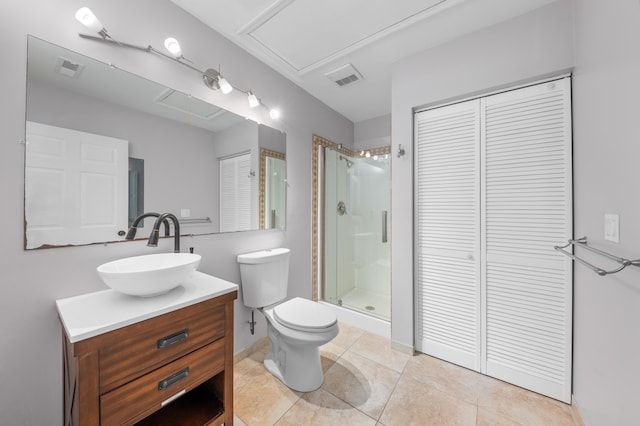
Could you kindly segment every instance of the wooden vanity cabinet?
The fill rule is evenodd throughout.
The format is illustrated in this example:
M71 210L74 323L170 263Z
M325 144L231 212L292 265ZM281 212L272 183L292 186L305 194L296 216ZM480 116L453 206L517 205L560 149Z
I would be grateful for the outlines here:
M233 304L237 296L237 290L211 299L206 300L89 338L72 343L64 331L64 426L121 425L228 425L233 425Z

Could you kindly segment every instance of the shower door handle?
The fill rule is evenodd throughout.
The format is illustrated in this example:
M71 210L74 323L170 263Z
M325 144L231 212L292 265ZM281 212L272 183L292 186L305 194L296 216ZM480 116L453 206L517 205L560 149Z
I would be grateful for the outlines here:
M383 211L382 212L382 243L387 243L388 239L387 234L387 211L385 210Z

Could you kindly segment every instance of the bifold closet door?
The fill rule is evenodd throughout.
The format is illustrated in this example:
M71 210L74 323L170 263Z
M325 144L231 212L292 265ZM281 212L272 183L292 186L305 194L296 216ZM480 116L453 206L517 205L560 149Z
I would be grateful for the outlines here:
M415 118L416 174L415 194L416 198L416 314L416 349L474 370L480 371L480 271L479 267L480 249L480 187L479 154L480 140L479 101L476 100L418 113Z
M570 79L566 78L483 98L484 125L483 140L483 209L482 228L485 263L483 267L485 314L483 362L488 375L513 383L566 402L571 400L572 320L572 266L570 260L554 250L553 246L572 238L572 181Z
M572 238L572 201L570 79L566 78L425 111L415 114L415 140L416 328L416 350L426 353L566 402L571 398L572 265L569 259L553 250L553 246Z

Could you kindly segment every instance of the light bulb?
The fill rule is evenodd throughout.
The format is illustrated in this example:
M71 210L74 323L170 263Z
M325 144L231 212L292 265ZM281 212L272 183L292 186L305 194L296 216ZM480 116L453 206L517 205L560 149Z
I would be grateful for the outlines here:
M179 58L182 56L182 51L180 46L178 42L175 38L170 37L165 40L164 45L165 47L174 57Z
M373 158L373 160L377 161L378 160L378 156L376 155L374 155Z
M365 156L367 158L371 157L371 155L370 151L366 151Z
M270 117L275 120L280 118L280 111L276 109L271 109L270 112Z
M220 76L218 80L218 83L223 94L228 94L234 89L224 77Z
M96 32L101 32L104 28L102 24L91 10L87 7L83 7L78 9L74 17L87 28Z
M259 104L259 102L255 95L251 92L248 92L248 98L249 106L252 108L257 107Z
M360 156L363 156L365 153L365 151L363 150L360 151Z

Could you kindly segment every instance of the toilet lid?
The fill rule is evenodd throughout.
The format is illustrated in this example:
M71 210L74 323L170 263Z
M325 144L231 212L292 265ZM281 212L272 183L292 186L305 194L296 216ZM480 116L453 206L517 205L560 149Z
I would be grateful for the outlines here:
M274 309L274 317L279 323L289 328L302 331L322 331L334 325L338 321L335 313L328 308L316 302L297 297L278 305Z

